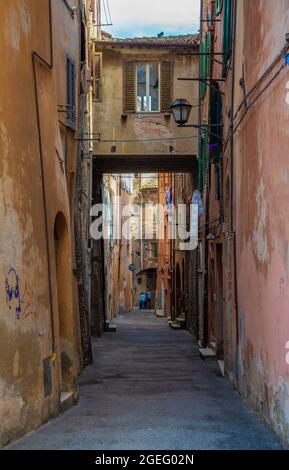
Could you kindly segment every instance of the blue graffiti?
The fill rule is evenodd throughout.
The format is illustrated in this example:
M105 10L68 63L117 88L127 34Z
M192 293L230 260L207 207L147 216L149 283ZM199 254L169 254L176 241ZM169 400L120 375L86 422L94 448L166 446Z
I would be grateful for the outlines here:
M30 300L33 299L33 290L28 288L27 283L25 283L25 287L22 295L21 293L20 284L20 279L18 275L16 270L12 267L8 272L7 276L5 279L6 301L7 304L10 309L15 309L15 314L18 321L21 317L24 318L33 313L33 302Z
M15 269L11 268L9 271L7 276L5 280L6 298L6 301L9 306L10 309L12 309L12 304L14 299L15 301L15 311L17 319L20 319L21 309L20 289L19 282L20 280L18 275Z

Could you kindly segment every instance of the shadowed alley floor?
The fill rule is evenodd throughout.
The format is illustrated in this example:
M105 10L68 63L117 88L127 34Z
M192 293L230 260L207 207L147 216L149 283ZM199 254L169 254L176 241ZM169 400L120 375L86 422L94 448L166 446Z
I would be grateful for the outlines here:
M188 333L184 331L171 331L165 319L156 318L153 313L134 311L118 319L117 333L108 333L94 342L94 353L95 363L82 373L80 385L80 403L58 418L8 448L13 449L42 449L131 450L157 450L242 449L278 449L282 448L274 434L247 408L238 395L221 375L215 362L204 362L200 360L197 347Z

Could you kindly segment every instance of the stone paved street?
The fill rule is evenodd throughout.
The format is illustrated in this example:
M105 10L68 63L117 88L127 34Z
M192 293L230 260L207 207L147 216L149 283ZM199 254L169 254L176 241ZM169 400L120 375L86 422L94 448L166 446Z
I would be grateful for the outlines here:
M100 449L135 450L171 449L175 450L222 449L282 449L281 445L275 436L247 407L225 379L221 376L215 362L203 362L199 357L198 350L191 337L186 331L171 331L165 319L156 318L152 312L134 311L123 316L117 321L117 333L108 333L94 342L94 354L95 362L82 373L80 384L80 403L58 418L8 448L13 449Z

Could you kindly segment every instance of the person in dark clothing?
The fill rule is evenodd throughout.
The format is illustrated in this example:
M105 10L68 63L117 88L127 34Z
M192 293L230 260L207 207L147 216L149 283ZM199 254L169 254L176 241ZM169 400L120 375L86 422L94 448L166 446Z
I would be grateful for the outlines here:
M139 306L140 310L144 310L146 307L146 294L142 292L139 298Z
M145 294L146 300L146 308L150 310L151 308L151 293L149 289L150 288L148 288Z

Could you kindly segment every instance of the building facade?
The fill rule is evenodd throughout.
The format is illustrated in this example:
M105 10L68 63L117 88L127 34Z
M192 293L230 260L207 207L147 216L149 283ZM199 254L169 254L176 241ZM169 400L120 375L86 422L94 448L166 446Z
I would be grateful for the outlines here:
M176 98L186 98L193 106L189 124L197 123L198 84L179 80L184 77L192 77L198 75L198 36L163 37L127 39L116 39L103 32L102 39L94 42L95 61L97 65L96 69L94 116L94 146L95 166L99 167L98 163L108 161L113 164L123 158L129 166L133 165L135 174L144 181L146 176L138 171L146 158L151 158L150 173L155 170L154 161L157 162L159 157L167 157L177 169L178 156L188 158L197 154L197 131L178 128L171 114L171 106ZM153 308L163 311L161 271L168 266L161 266L159 274L157 274L157 263L165 264L164 257L166 253L159 259L159 244L153 235L153 240L133 240L132 263L137 268L132 277L133 305L137 306L139 294L147 289L152 289ZM160 201L158 185L154 188L140 184L135 193L135 201L143 207L144 201L156 203ZM172 295L167 288L167 311L175 300L168 300ZM170 254L172 256L175 248L171 244ZM172 272L172 264L167 271ZM183 266L183 259L178 261ZM122 172L126 168L120 168Z
M78 128L84 127L81 100L85 101L85 89L80 97L78 90L85 86L84 63L87 59L85 50L91 12L91 1L69 1L43 0L31 2L13 0L5 4L5 13L0 15L1 31L0 47L3 64L0 75L1 90L0 131L1 158L0 165L0 214L1 220L0 243L0 270L2 282L0 325L1 334L0 375L0 444L4 444L40 425L78 399L77 376L84 362L84 354L81 331L86 335L85 319L79 317L75 246L75 207L79 149L76 137Z
M200 171L199 188L202 192L206 213L201 219L201 242L199 252L199 270L201 274L199 281L199 336L203 346L208 346L214 349L219 360L223 361L226 374L246 399L287 443L289 439L289 368L286 356L288 345L288 230L285 215L288 189L286 156L288 137L287 127L288 113L288 70L286 55L289 49L288 38L288 16L289 2L285 0L275 4L268 0L255 3L252 15L252 1L211 1L203 0L201 11L202 19L200 77L200 122L205 124L200 133L199 164Z

